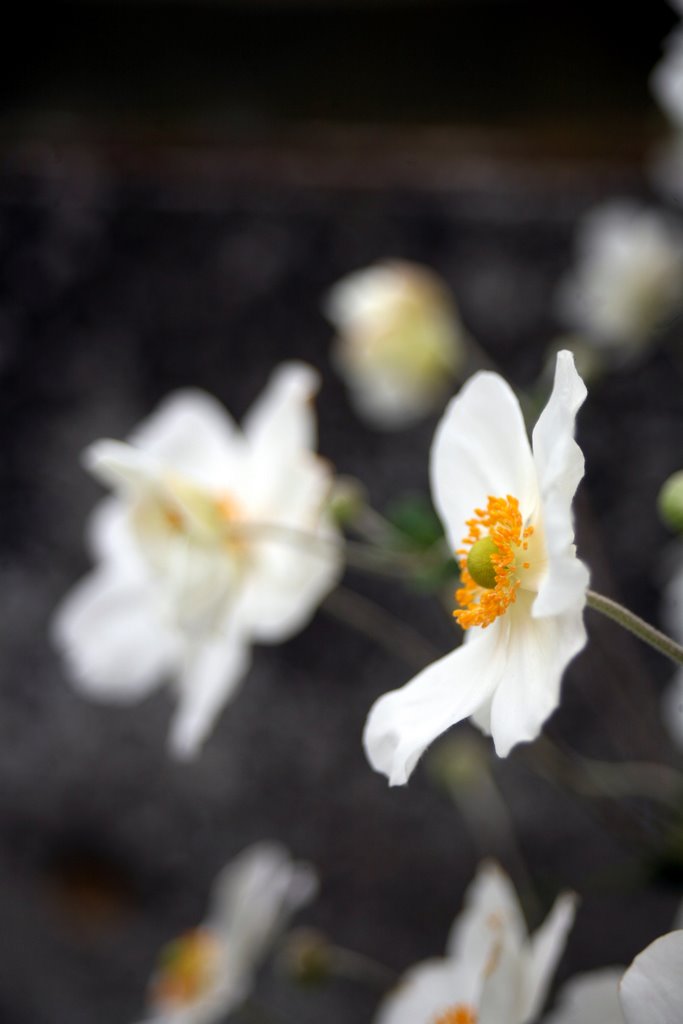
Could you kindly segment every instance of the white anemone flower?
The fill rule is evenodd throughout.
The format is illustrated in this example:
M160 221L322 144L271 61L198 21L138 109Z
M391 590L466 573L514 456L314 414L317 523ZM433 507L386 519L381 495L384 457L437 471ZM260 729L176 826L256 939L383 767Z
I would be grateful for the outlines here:
M583 616L589 573L575 551L571 501L584 470L583 456L573 437L575 416L587 393L569 352L558 353L552 394L534 429L532 452L518 400L501 376L485 371L474 376L450 403L438 427L431 450L431 483L434 500L451 547L460 556L461 586L455 596L461 607L453 613L466 632L464 644L423 670L408 684L379 698L370 711L364 733L365 752L374 768L388 776L391 785L405 783L425 749L442 732L468 716L493 739L498 756L506 756L517 743L534 739L558 703L563 670L586 643Z
M683 301L683 238L677 223L663 214L624 201L613 201L590 211L579 225L576 244L577 258L575 267L559 286L558 299L560 313L571 328L581 332L606 354L626 359L641 351L668 319L680 311Z
M466 895L464 912L453 923L444 958L425 961L414 966L401 978L398 987L382 1002L374 1024L526 1024L536 1019L542 1007L575 914L575 898L568 894L559 897L545 922L533 935L529 935L518 900L510 880L496 864L488 863L482 866Z
M120 702L139 701L167 678L173 682L178 702L170 733L171 752L180 757L194 756L223 706L232 698L248 667L251 642L278 643L301 629L336 580L340 569L337 536L325 509L333 481L330 469L315 453L315 418L311 400L317 386L317 374L304 364L283 364L246 417L241 431L217 401L199 390L173 393L131 436L128 443L102 439L84 452L86 468L116 492L96 509L90 524L90 544L98 567L69 593L54 615L54 639L63 650L76 687L88 697Z
M556 1010L545 1019L544 1024L644 1024L679 1024L683 1018L683 930L677 930L658 938L639 954L625 972L619 968L607 968L577 976L562 989Z
M451 387L463 363L465 351L465 334L454 302L444 282L426 267L402 261L387 261L356 272L339 281L328 294L325 313L338 331L334 357L338 369L348 385L357 413L375 426L386 429L405 427L436 409Z
M148 1015L142 1024L207 1024L224 1019L247 998L253 987L255 975L272 946L292 915L315 895L317 888L316 874L310 866L292 861L287 851L277 843L262 842L249 847L224 868L214 883L209 914L202 924L169 943L161 952L158 967L152 977L148 995Z

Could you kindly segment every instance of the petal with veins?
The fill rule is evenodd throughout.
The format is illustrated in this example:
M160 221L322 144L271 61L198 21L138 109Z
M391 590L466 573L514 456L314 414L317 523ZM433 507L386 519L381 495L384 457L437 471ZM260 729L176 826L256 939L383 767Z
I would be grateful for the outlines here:
M622 978L619 991L622 1008L626 1024L675 1024L680 1024L683 1008L683 929L660 937L637 956Z
M465 524L477 507L485 507L488 496L503 497L511 495L519 500L522 513L525 518L535 509L538 497L534 464L519 404L510 387L496 374L481 372L471 378L449 405L437 429L432 447L430 469L433 497L452 549L457 550L467 532Z

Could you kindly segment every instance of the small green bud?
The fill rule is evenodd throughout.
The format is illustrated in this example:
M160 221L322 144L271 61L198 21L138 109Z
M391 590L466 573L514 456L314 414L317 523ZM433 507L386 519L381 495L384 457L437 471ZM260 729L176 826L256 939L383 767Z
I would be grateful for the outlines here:
M314 986L322 984L330 977L332 970L332 955L329 943L326 937L315 929L305 928L298 928L288 934L280 958L280 965L291 978L303 986Z
M683 470L679 470L668 479L660 490L658 498L658 509L663 522L672 530L683 533Z
M473 580L480 586L487 589L493 589L496 584L496 569L492 561L491 556L498 553L498 548L489 535L473 543L467 557L467 568Z
M366 500L366 492L361 483L353 477L347 476L338 476L335 481L328 508L331 516L338 526L342 527L352 524L357 518L365 506Z

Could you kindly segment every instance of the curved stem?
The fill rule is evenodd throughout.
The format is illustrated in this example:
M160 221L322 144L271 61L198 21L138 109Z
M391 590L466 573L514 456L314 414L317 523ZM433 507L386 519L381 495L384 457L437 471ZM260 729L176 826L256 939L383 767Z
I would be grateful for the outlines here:
M683 665L683 647L672 639L615 601L588 589L587 596L587 605L593 609L608 617L627 630L677 664Z

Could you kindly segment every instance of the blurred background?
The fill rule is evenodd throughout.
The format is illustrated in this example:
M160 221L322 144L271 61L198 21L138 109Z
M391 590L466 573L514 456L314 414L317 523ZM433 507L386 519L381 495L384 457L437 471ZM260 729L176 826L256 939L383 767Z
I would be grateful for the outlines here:
M502 804L480 802L480 821L422 766L406 788L390 790L365 762L359 737L372 699L410 679L416 667L321 610L309 628L282 646L257 648L250 675L194 764L173 763L164 748L172 702L166 689L132 709L89 704L70 689L64 666L47 638L54 605L89 565L83 539L85 520L101 492L79 467L79 451L98 436L124 437L170 389L187 385L207 388L240 417L281 359L301 357L321 370L320 449L342 473L358 476L379 510L406 493L427 492L427 457L437 415L398 433L381 433L359 422L329 358L333 331L320 310L324 294L343 275L385 257L415 260L437 271L454 291L465 327L516 386L533 386L563 325L554 300L559 282L574 260L574 230L585 212L613 195L661 205L650 183L649 158L670 133L647 82L677 16L664 2L580 4L490 0L336 2L92 3L25 8L6 40L0 126L0 350L2 450L0 765L0 1020L5 1024L122 1024L142 1018L146 985L160 945L203 918L212 879L228 858L256 839L278 838L321 871L322 893L300 919L396 970L443 950L448 928L481 856L497 856L519 885L535 926L560 888L575 888L583 902L559 975L629 959L670 926L681 896L681 844L652 801L576 791L563 763L523 747L504 762L482 759ZM638 365L607 372L591 392L578 424L588 468L577 512L580 551L592 570L594 586L658 622L671 538L655 514L658 489L681 462L683 328L672 322L667 345L653 347ZM559 747L594 758L680 761L660 723L659 701L670 667L608 624L589 616L590 643L565 676L563 704L546 730ZM342 978L306 991L272 968L258 990L275 1021L370 1022L382 990ZM350 573L346 584L406 621L440 652L453 646L454 627L434 595Z

